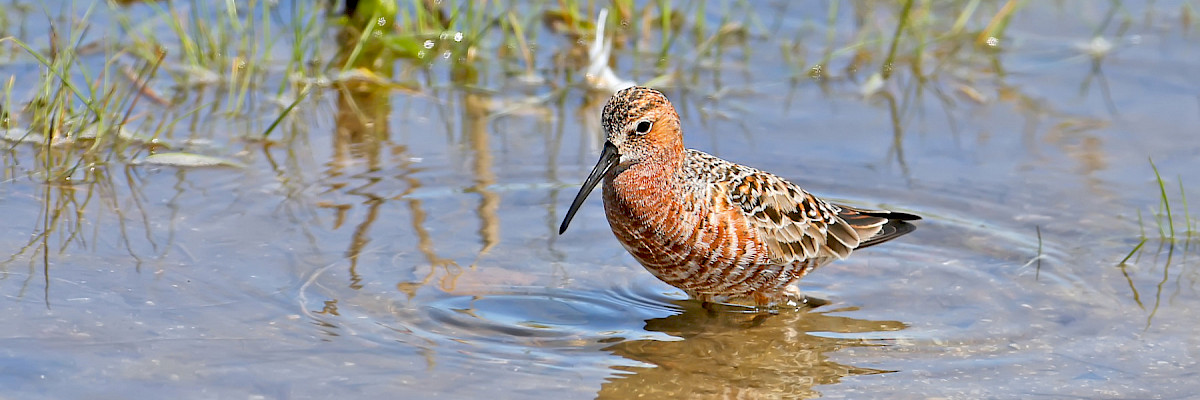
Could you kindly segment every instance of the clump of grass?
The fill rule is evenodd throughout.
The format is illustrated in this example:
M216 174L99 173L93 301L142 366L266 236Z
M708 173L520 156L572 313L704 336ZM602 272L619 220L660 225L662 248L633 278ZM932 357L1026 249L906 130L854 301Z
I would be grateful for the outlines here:
M1182 207L1182 232L1176 228L1177 215L1172 212L1172 201L1168 193L1167 187L1170 186L1162 177L1154 162L1150 159L1150 164L1154 172L1159 191L1159 211L1154 214L1159 233L1159 239L1173 242L1181 240L1191 240L1196 232L1196 220L1191 214L1189 209L1182 176L1177 177L1177 185L1179 189L1179 203Z
M1143 303L1133 279L1126 269L1131 261L1135 262L1141 258L1148 242L1158 241L1157 250L1153 252L1154 263L1162 265L1162 276L1157 285L1153 304L1149 309L1145 328L1149 328L1160 306L1165 286L1171 277L1170 269L1175 258L1176 245L1182 242L1185 254L1189 249L1189 245L1195 237L1196 218L1192 216L1188 207L1186 195L1181 177L1177 178L1179 191L1178 195L1179 201L1174 204L1183 206L1181 210L1177 206L1173 212L1171 198L1166 187L1171 186L1163 178L1154 162L1150 160L1151 167L1155 175L1159 196L1158 209L1153 211L1154 221L1158 233L1157 237L1146 236L1143 220L1139 211L1139 224L1142 228L1139 241L1121 260L1117 265L1125 276L1134 300L1141 309L1147 309L1147 304ZM1177 211L1182 211L1181 216Z
M12 37L0 38L0 43L11 43L40 64L40 76L32 85L32 98L24 102L13 98L16 76L10 76L6 91L6 128L23 130L23 137L9 137L12 147L32 145L38 153L38 179L48 183L68 184L88 180L87 175L79 176L76 172L95 170L84 166L93 167L104 164L123 148L113 148L136 142L153 145L153 137L134 136L128 128L138 116L134 114L144 89L141 79L153 76L160 66L161 57L138 68L129 68L127 76L111 73L109 67L96 72L81 58L79 48L85 40L86 26L68 25L66 31L60 32L59 27L50 27L48 48L36 49L22 40ZM93 10L85 12L85 19ZM12 107L23 103L24 107Z
M1151 240L1157 240L1166 244L1174 244L1180 242L1188 242L1196 236L1197 220L1191 215L1188 204L1182 176L1177 178L1179 203L1182 207L1182 216L1179 216L1172 211L1172 201L1167 189L1170 185L1164 180L1152 159L1149 162L1154 173L1159 194L1158 210L1153 213L1154 219L1158 234L1157 238L1148 237L1145 231L1143 221L1139 210L1139 224L1142 228L1139 241L1117 265L1125 265L1143 250L1145 244ZM1181 224L1177 229L1176 219L1182 219Z
M1014 14L1023 6L1024 2L1011 0L1002 4L970 0L939 2L906 0L902 2L866 3L852 4L854 14L859 21L892 20L893 24L862 24L853 35L855 40L839 45L835 40L839 26L836 22L840 9L839 3L831 4L826 18L823 56L814 64L796 65L810 78L820 80L838 76L838 71L844 71L851 76L877 62L878 70L872 75L886 80L899 70L908 69L914 77L924 80L934 79L942 67L924 65L925 60L937 60L939 65L976 63L985 67L990 66L992 53L1000 47L1004 33ZM820 42L816 40L796 37L795 42ZM839 69L832 64L844 59L845 65ZM802 63L806 61L802 58L795 58Z
M129 38L119 51L144 60L152 60L159 49L165 50L169 55L165 62L167 71L177 87L190 89L210 87L225 97L208 100L219 112L234 116L255 114L259 111L252 102L255 93L263 91L271 66L286 62L287 76L294 74L312 75L310 60L320 57L318 31L322 23L315 18L320 12L315 5L295 4L290 7L292 13L290 60L274 60L272 49L288 37L279 33L271 18L281 8L274 1L251 0L242 2L148 2L143 5L155 11L158 17L142 21L132 21L126 13L114 12L113 16ZM171 34L163 34L164 26Z

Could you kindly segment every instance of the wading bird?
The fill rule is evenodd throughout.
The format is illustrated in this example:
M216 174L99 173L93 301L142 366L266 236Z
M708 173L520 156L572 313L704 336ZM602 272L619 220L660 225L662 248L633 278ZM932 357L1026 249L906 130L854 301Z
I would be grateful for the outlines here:
M603 182L603 202L608 221L619 242L653 275L702 302L752 301L755 306L798 305L805 300L794 284L812 270L831 261L845 258L855 250L882 243L915 230L909 221L921 219L913 214L883 210L868 210L826 202L778 176L684 147L679 116L667 98L658 90L636 86L616 92L603 109L602 124L608 136L599 159L570 206L559 230L561 235L594 187Z

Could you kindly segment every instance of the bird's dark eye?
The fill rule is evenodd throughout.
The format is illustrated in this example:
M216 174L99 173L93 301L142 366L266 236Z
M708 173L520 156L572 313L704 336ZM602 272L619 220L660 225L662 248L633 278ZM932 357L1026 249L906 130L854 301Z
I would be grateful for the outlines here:
M652 127L652 123L648 121L641 121L636 125L635 130L636 133L643 134L648 133Z

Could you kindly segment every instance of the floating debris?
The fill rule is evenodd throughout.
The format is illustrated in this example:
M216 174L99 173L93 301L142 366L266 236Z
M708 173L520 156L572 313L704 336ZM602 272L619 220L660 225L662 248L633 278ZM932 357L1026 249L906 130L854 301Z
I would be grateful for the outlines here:
M150 136L137 133L123 126L118 128L109 128L109 132L115 132L118 139L137 143L142 143L159 144L157 138ZM74 137L79 140L93 140L100 137L99 130L99 123L95 123L84 128Z
M292 83L303 85L312 85L320 87L330 87L334 81L327 76L322 74L311 77L309 77L300 72L296 72L288 75L288 79Z
M956 87L957 92L974 102L978 104L985 104L989 101L988 97L973 87L965 84L958 84Z
M882 89L884 85L885 81L883 77L880 73L874 73L864 82L860 88L860 94L864 97L869 97Z
M392 81L388 78L384 77L369 69L365 68L355 68L339 72L334 78L334 82L347 83L359 82L383 86L392 86Z
M605 36L605 29L608 12L606 8L600 10L596 26L595 38L588 50L589 63L586 73L586 79L595 88L614 92L637 85L634 81L625 80L617 76L608 64L613 44Z
M1086 43L1076 45L1076 48L1080 51L1094 58L1102 58L1111 52L1114 46L1110 41L1102 37L1098 36Z
M62 131L66 134L58 133L54 134L50 143L51 147L60 147L74 145L83 140L96 140L101 138L99 123L94 123L85 127L74 133L70 133L73 123L67 122ZM9 142L24 144L41 144L46 142L44 135L31 131L27 128L21 127L15 127L6 129L0 129L0 139ZM105 131L115 133L117 140L144 145L152 145L158 147L169 148L173 147L156 137L137 133L124 127L117 129L110 127Z
M171 152L167 153L159 153L147 156L134 164L145 164L171 166L185 168L208 167L223 167L244 168L247 166L235 161L217 157L183 152Z
M26 128L9 128L0 130L0 139L10 142L17 143L43 143L45 139L43 135L31 132Z

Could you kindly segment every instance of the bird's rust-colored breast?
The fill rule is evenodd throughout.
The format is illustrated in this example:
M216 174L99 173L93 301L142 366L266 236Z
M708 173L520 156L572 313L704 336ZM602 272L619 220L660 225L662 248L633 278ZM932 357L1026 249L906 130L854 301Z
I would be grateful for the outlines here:
M676 184L678 179L665 179L674 173L666 166L638 165L620 172L605 182L604 193L605 209L613 232L628 251L653 274L669 284L683 289L696 297L711 298L718 296L744 296L763 289L777 290L798 279L786 265L771 265L772 256L752 223L740 209L730 203L726 185L719 183L696 187Z

